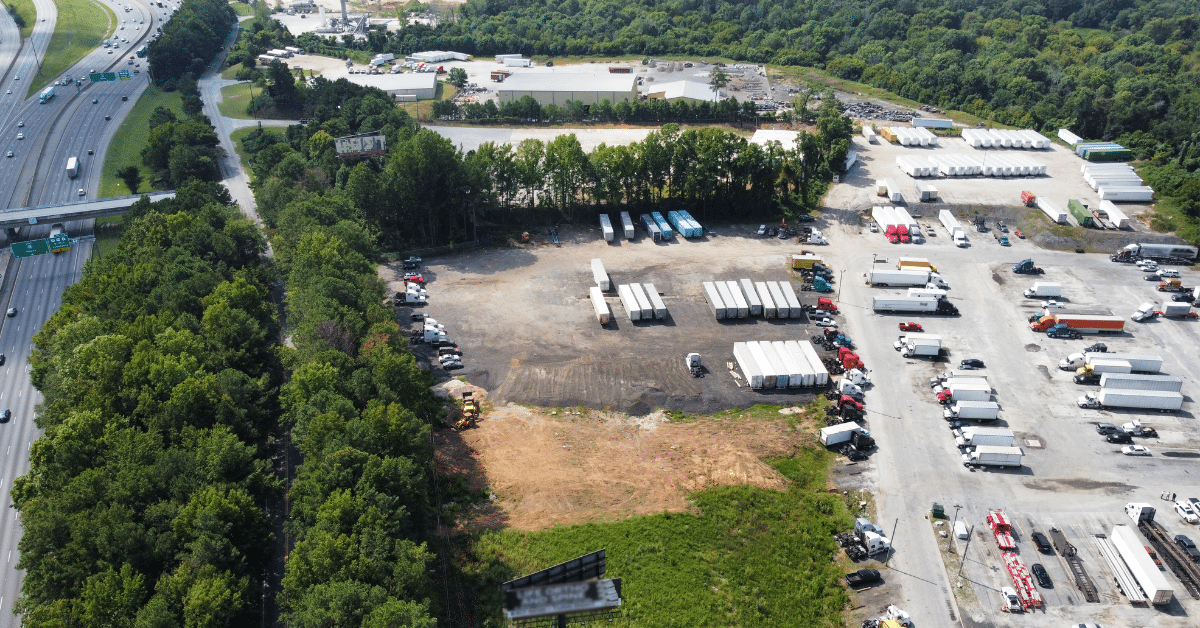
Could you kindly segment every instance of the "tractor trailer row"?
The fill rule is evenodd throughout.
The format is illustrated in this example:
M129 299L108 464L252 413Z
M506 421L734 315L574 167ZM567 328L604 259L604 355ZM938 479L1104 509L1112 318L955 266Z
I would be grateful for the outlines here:
M720 319L744 318L761 315L766 318L799 318L803 316L803 309L790 281L776 281L752 282L748 279L704 282L702 286L705 297L715 318Z
M733 347L734 357L746 381L752 389L776 389L823 386L829 383L829 373L810 342L791 341L755 341L735 343Z
M669 313L656 288L651 284L641 284L634 283L618 285L617 289L622 305L626 310L630 321L665 320Z

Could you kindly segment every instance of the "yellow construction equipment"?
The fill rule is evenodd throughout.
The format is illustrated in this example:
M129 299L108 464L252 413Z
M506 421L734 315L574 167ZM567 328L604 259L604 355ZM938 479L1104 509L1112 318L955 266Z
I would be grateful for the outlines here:
M471 427L475 427L476 422L480 415L480 407L478 401L472 398L473 393L468 391L463 393L463 402L460 419L453 424L455 429L463 430Z

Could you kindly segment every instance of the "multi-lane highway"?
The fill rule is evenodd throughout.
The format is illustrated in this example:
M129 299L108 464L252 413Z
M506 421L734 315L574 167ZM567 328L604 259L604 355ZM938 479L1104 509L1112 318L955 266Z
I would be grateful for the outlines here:
M146 59L135 57L135 50L148 43L178 3L165 1L162 8L147 0L103 0L116 14L105 41L111 46L97 48L56 80L71 79L68 85L54 84L55 97L43 105L36 93L26 99L30 80L37 74L58 18L53 0L34 0L37 16L31 37L21 42L18 29L7 14L0 11L0 213L24 207L74 203L96 199L102 161L120 123L148 85ZM21 528L9 496L13 480L29 471L29 445L41 434L34 423L34 409L42 396L31 387L28 366L32 337L61 304L62 290L79 279L82 267L92 250L91 238L83 238L70 252L13 260L0 268L4 275L0 290L0 312L16 307L16 316L0 318L0 352L5 356L0 368L0 416L6 407L12 412L9 421L0 423L0 449L5 454L0 469L0 607L0 628L20 626L20 617L13 614L14 601L20 593L22 573L16 569ZM130 80L91 84L86 77L91 72L115 72L122 69L139 70ZM46 237L50 225L23 227L19 238ZM89 221L66 224L69 233L75 238L92 228ZM66 163L72 155L80 160L80 171L75 178L67 176Z

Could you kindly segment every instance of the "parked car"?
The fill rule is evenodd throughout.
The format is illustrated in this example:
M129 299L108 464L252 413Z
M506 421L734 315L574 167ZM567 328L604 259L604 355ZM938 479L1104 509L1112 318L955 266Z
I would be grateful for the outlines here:
M923 332L923 327L919 323L913 322L909 322L905 323L899 323L899 331L918 332Z
M1040 563L1034 563L1031 567L1031 571L1037 580L1039 585L1043 588L1052 588L1053 586L1052 582L1045 568Z
M1123 433L1123 431L1115 425L1110 423L1098 423L1096 428L1098 433L1102 435L1106 435L1121 432Z
M1194 511L1190 502L1179 500L1174 503L1174 511L1186 522L1192 524L1200 523L1200 519Z
M1033 532L1031 535L1031 539L1039 551L1044 552L1049 552L1052 550L1052 546L1047 537L1042 532Z
M1021 231L1017 230L1012 233L1018 238L1021 239L1025 239L1025 234Z
M1191 293L1178 293L1171 296L1172 302L1186 302L1190 303L1194 302L1195 298Z
M415 312L410 315L412 321L423 321L427 316L423 313Z
M825 327L830 327L837 328L837 323L829 318L824 318L820 319L813 322L818 326Z
M873 222L871 222L869 227L871 232L878 232L879 228L877 223Z
M1146 447L1138 445L1134 445L1121 448L1121 452L1125 455L1130 456L1150 456L1151 452Z
M764 225L760 225L757 231L757 235L761 237L766 235L767 231L767 228L765 224Z
M1190 538L1183 534L1179 534L1174 537L1176 544L1185 551L1186 554L1194 561L1200 560L1200 551L1197 550L1197 546Z
M1133 441L1131 435L1123 431L1111 433L1106 436L1107 442L1114 444L1131 444Z
M426 280L422 275L414 273L406 273L404 278L408 283L423 284Z
M980 359L965 359L961 361L960 366L970 366L976 368L984 368L985 366L984 362Z
M1160 277L1156 274L1148 274L1143 277L1144 281L1148 281L1155 282L1160 281Z

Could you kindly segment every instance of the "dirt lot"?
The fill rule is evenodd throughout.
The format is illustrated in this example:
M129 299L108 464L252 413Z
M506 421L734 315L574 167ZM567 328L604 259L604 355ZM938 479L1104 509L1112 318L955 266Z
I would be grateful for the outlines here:
M540 409L510 404L487 410L478 428L460 432L444 430L437 433L437 460L444 471L468 476L473 490L490 488L498 498L468 513L458 524L465 530L512 528L530 530L584 521L612 521L631 516L688 509L687 493L719 485L742 484L781 489L788 482L762 459L789 455L796 447L815 442L812 431L794 431L787 421L752 417L672 422L660 411L642 417L577 408Z

